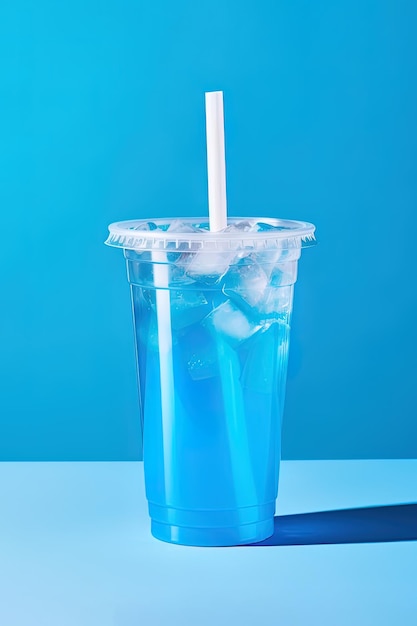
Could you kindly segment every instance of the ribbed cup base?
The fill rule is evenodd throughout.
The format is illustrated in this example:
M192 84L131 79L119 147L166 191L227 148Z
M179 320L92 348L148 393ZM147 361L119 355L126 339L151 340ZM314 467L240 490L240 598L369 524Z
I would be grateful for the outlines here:
M151 531L153 536L160 540L171 543L194 546L226 546L241 545L259 542L273 535L274 527L274 515L275 503L271 502L264 505L248 507L232 510L224 510L208 511L177 509L170 507L165 507L149 503L149 510L151 518Z

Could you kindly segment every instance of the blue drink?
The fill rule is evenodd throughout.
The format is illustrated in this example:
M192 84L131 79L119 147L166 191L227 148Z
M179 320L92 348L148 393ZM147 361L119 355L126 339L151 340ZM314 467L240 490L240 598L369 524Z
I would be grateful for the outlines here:
M139 385L143 417L143 445L146 491L153 535L161 540L188 545L215 546L253 543L272 535L278 483L281 442L281 423L284 404L293 290L301 247L301 237L279 238L280 245L258 249L243 238L231 247L201 251L192 236L203 229L185 221L176 225L186 230L170 247L169 231L159 227L168 240L163 249L129 249L124 245L133 304ZM247 230L262 239L275 228L272 224L263 231L252 223ZM146 228L145 247L156 230L147 224Z

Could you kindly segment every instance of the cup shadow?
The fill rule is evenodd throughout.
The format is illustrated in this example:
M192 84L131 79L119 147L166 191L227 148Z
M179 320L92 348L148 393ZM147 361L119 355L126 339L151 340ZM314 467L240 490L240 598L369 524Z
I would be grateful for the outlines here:
M417 503L406 503L408 504L389 505L338 510L278 516L274 517L274 532L271 537L261 542L250 544L250 546L274 546L363 543L408 541L417 540Z

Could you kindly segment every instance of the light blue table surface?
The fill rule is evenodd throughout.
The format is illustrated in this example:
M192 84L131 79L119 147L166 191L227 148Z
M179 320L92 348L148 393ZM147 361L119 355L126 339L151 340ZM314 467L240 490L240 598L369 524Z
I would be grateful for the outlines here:
M142 463L0 463L0 625L5 626L73 626L236 625L278 624L284 626L416 625L417 621L417 542L397 539L417 537L417 460L381 461L283 461L277 511L281 518L274 543L301 543L314 545L281 545L226 548L190 548L161 543L151 537L143 484ZM301 515L313 511L329 511L320 515Z

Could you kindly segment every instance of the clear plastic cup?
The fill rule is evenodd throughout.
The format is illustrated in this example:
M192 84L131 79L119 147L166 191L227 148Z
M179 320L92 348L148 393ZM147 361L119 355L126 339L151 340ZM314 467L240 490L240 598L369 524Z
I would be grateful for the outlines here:
M146 491L153 535L158 539L179 544L205 546L239 545L260 541L272 535L280 465L281 423L284 405L293 292L301 248L314 243L314 226L305 222L257 218L229 218L226 230L219 233L209 232L205 218L121 222L110 225L107 245L124 248L133 305L139 384L143 416L143 449Z

